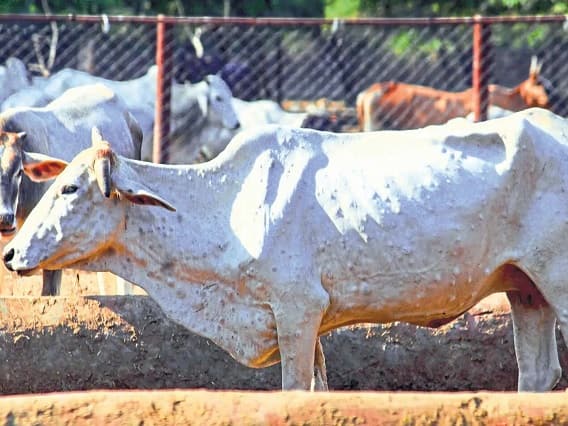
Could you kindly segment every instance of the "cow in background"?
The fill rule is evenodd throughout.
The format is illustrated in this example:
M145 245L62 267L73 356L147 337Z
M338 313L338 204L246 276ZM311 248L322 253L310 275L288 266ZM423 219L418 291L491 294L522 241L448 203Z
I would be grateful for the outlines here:
M233 97L232 103L237 115L241 127L236 130L222 129L216 132L212 132L199 139L200 144L195 143L183 144L175 144L171 146L173 163L182 164L208 161L214 158L222 152L234 136L241 131L248 130L267 124L275 124L298 128L313 128L318 130L322 127L329 129L335 125L337 120L337 114L326 109L327 105L331 105L322 100L312 102L306 101L307 108L302 111L288 111L275 101L266 99L248 101ZM288 101L288 105L294 101Z
M442 124L454 118L468 116L473 110L473 88L460 92L448 92L424 86L408 84L394 81L389 81L374 84L357 96L356 105L358 121L362 131L370 131L384 129L409 129L418 128L433 124ZM550 89L548 82L540 76L541 64L533 57L527 79L514 88L508 88L494 84L488 85L489 95L489 106L495 106L507 111L518 111L531 107L549 108L549 102L548 93Z
M83 71L67 68L59 71L49 77L36 80L33 86L14 94L1 105L6 109L18 106L41 106L58 97L66 90L70 88L99 83L108 87L120 97L143 131L142 160L152 160L153 135L155 112L157 67L153 65L142 77L124 81L111 80L95 76ZM171 92L171 138L184 150L207 144L212 134L226 129L231 131L239 128L240 124L232 103L232 94L228 85L217 75L208 75L201 82L180 84L172 81Z

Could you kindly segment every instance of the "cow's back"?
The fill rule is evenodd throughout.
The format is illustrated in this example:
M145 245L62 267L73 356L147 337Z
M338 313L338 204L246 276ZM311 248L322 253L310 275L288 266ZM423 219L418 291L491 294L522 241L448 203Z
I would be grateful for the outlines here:
M101 84L95 84L70 89L61 96L43 108L36 110L45 121L60 129L62 134L66 134L73 139L65 144L53 143L49 150L57 151L52 154L61 153L66 156L68 151L73 151L73 155L91 145L90 135L93 126L98 127L104 138L110 142L115 152L127 157L136 159L140 159L141 137L140 128L123 100L109 88ZM57 138L57 133L53 136Z

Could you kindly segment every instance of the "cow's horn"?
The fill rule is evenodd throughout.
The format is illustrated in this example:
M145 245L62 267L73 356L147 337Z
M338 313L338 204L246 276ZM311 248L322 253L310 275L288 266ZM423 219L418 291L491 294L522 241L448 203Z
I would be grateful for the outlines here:
M105 147L101 147L97 152L95 161L93 166L98 186L105 197L109 198L111 194L112 188L111 176L112 154L110 147L107 143Z
M529 70L529 74L533 74L539 71L537 70L538 64L538 59L536 55L533 55L531 58L530 68Z
M92 146L96 146L102 142L103 142L102 134L98 128L99 127L93 126L91 132Z

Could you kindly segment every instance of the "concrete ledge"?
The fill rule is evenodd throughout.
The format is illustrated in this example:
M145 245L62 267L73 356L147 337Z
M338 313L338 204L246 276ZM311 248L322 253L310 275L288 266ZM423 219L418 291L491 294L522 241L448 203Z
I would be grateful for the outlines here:
M99 391L31 396L0 397L0 418L4 418L7 424L98 424L113 425L136 424L197 424L211 426L233 424L260 425L274 425L307 424L320 425L343 424L347 425L368 424L479 424L492 425L515 424L568 424L568 408L565 392L541 394L481 393L429 393L366 393L338 392L311 394L303 392L241 392L187 391L177 390L173 391L119 391L107 392Z
M102 389L144 389L189 388L256 390L276 390L280 388L280 369L278 365L265 369L251 369L240 365L212 343L169 321L153 301L144 295L123 297L53 298L0 298L0 392L7 394ZM356 327L340 330L322 338L326 355L330 387L334 390L392 390L441 391L516 390L517 370L509 315L501 311L477 310L440 329L428 329L398 323L381 326ZM568 354L559 334L561 365L568 371ZM568 388L565 374L556 389Z

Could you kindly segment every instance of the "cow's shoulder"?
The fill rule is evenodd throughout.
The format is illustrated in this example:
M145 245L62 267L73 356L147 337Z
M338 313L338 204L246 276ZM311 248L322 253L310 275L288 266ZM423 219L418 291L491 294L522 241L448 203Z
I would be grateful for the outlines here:
M232 139L225 149L217 158L213 160L222 163L229 162L233 164L245 162L252 162L257 156L266 151L270 151L273 156L283 159L299 150L315 152L321 149L321 143L328 138L331 133L314 130L274 124L265 124L242 130Z

